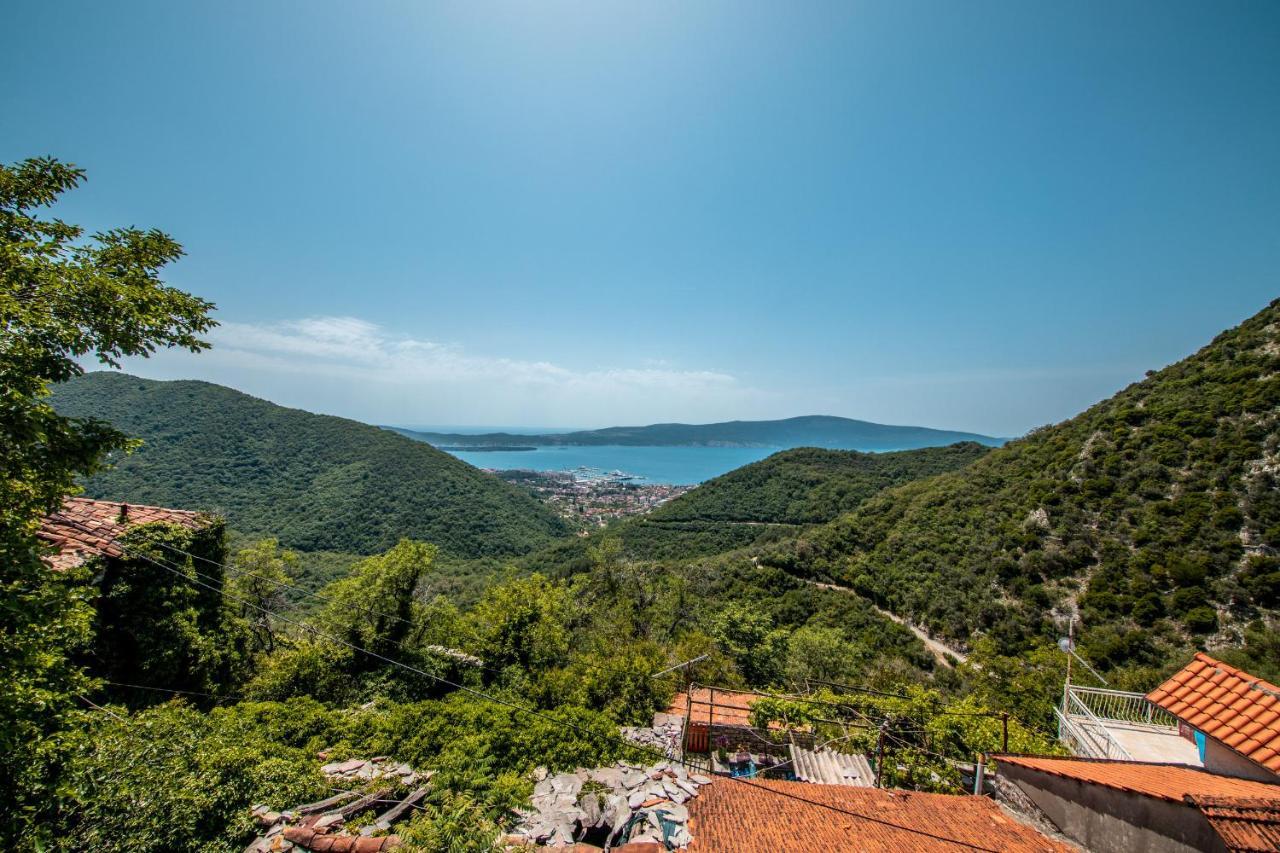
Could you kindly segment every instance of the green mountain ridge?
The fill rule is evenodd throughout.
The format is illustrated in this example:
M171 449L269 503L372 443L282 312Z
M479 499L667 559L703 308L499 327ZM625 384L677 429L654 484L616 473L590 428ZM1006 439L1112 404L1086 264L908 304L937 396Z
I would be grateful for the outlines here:
M224 515L236 532L276 537L289 548L370 554L387 549L403 536L430 541L448 555L468 558L522 554L568 533L563 522L531 495L427 445L363 423L282 407L223 386L197 381L153 381L112 372L94 372L56 387L51 403L64 415L105 420L144 442L139 449L85 484L88 496L212 511Z
M643 426L624 426L553 434L525 435L506 433L471 434L424 432L395 427L386 428L420 441L452 447L531 446L724 446L747 447L814 447L871 451L888 451L948 445L964 440L997 447L1005 440L978 434L913 426L886 425L832 416L812 415L772 421L735 421L707 424L666 423Z
M796 528L830 521L887 488L960 468L991 452L991 448L972 442L961 442L943 447L879 453L811 448L784 450L710 480L645 515L616 523L594 537L617 537L628 560L682 560L725 553L793 534ZM586 565L587 544L581 539L553 545L547 553L530 555L530 562L548 571L558 570L557 562L580 569Z
M878 453L806 447L782 451L713 479L655 510L648 518L653 521L710 521L804 525L825 522L854 509L874 494L889 487L963 467L989 452L992 448L975 442L958 442L947 446Z
M762 562L802 577L845 584L895 612L961 644L986 634L1009 654L1052 640L1065 627L1066 615L1078 609L1083 626L1082 647L1101 666L1163 666L1197 646L1237 644L1249 620L1273 618L1280 601L1280 300L1186 359L1157 372L1069 420L1013 441L960 470L886 490L847 514L760 554Z

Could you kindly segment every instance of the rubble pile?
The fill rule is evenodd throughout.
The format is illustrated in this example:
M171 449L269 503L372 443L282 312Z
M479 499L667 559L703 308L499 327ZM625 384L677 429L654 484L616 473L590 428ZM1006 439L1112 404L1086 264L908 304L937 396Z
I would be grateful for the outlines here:
M427 794L432 771L416 771L410 765L393 761L386 756L368 760L356 759L325 764L321 769L336 794L323 800L276 812L266 805L257 805L250 811L261 828L261 834L245 849L245 853L273 853L277 851L323 850L338 853L381 853L400 846L400 837L388 833L394 823L405 817ZM370 810L380 811L377 817L354 833L345 828L348 820ZM402 791L412 789L406 797Z
M520 812L521 821L508 840L512 845L543 844L554 847L571 845L593 830L607 830L606 848L630 842L656 842L668 848L686 847L693 839L688 827L688 810L684 803L698 794L698 788L713 781L708 776L688 773L684 767L671 761L661 761L651 766L621 762L608 767L551 775L542 767L535 771L536 784L532 798L532 809Z
M668 759L679 760L682 756L682 745L684 726L684 716L656 712L651 727L622 727L621 733L624 738L637 745L659 749Z
M421 778L429 778L430 772L423 774L417 773L409 764L393 762L388 757L382 756L366 760L354 759L342 762L331 762L321 767L321 771L332 781L360 783L387 778L401 783L407 786L412 786Z

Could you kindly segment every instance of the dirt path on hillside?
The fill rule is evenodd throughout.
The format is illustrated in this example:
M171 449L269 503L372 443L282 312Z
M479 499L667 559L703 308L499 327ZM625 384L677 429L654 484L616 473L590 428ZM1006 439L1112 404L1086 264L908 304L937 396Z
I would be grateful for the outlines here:
M868 602L878 614L906 628L918 638L942 665L952 669L953 664L949 658L953 658L963 663L967 661L967 655L954 649L943 643L931 637L922 629L898 615L877 606L873 603ZM805 579L801 579L810 584L823 589L857 595L856 591L842 586Z

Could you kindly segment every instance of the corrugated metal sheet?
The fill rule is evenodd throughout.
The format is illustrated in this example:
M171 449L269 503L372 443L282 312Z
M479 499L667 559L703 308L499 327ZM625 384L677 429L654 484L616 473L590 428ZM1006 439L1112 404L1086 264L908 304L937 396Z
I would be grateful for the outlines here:
M793 772L798 780L818 784L870 787L874 785L874 774L866 757L862 755L846 754L823 748L811 750L791 744L789 750Z

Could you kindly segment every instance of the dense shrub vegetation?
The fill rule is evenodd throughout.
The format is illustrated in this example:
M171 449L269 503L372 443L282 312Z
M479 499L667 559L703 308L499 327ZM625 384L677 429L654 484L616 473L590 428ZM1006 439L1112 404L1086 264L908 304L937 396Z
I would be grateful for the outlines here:
M796 527L830 521L888 487L962 468L991 450L972 441L948 446L882 453L802 448L783 451L710 480L649 514L616 524L602 535L619 539L628 558L671 561L710 556L792 537L797 533ZM546 571L585 568L587 543L575 540L558 543L524 560L527 565Z
M801 525L825 522L854 509L877 492L896 485L964 467L989 452L990 448L971 441L948 446L882 453L804 448L783 451L715 478L655 511L648 518L653 522L741 522Z
M218 512L238 532L276 537L287 546L300 549L370 554L390 547L402 536L429 540L449 554L465 557L519 554L541 546L567 531L562 522L532 496L429 446L382 429L339 418L285 408L224 387L202 382L160 382L100 371L58 385L53 397L53 406L66 416L99 418L143 441L139 450L85 483L88 496Z
M1183 660L1195 643L1235 644L1242 624L1275 612L1280 529L1278 405L1280 401L1280 304L1274 303L1258 315L1222 335L1194 356L1160 371L1065 423L1041 429L990 453L964 469L883 492L853 512L767 552L765 562L803 576L837 580L948 637L967 643L976 631L990 636L1006 654L1017 653L1063 629L1051 616L1078 606L1085 630L1083 648L1099 665L1160 668Z

